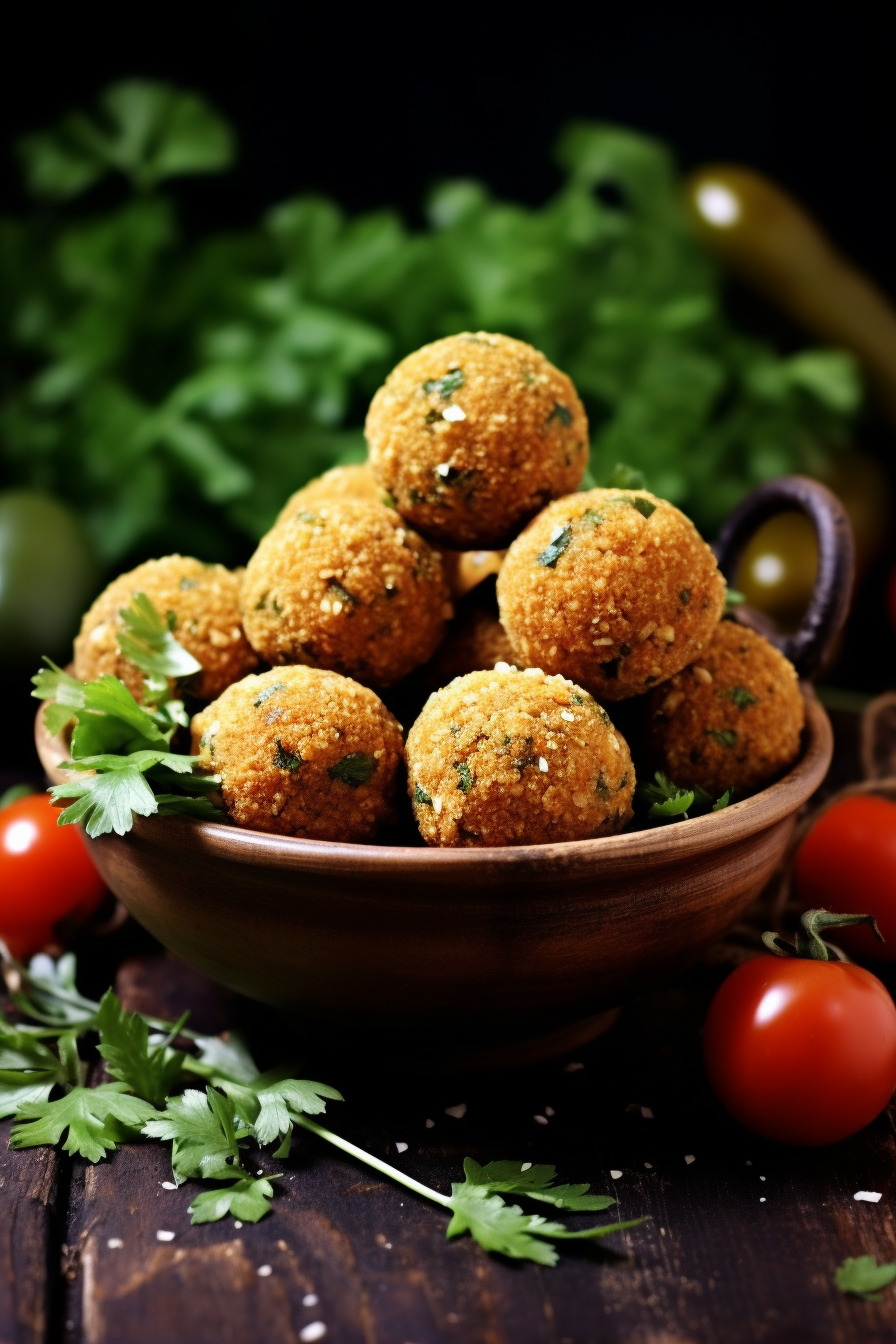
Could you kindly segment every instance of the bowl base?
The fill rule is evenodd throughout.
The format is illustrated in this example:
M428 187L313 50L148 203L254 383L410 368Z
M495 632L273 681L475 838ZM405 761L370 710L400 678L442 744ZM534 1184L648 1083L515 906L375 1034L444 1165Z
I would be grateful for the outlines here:
M621 1012L620 1006L568 1023L549 1031L517 1041L505 1042L477 1049L460 1050L456 1053L447 1050L422 1066L424 1071L452 1072L481 1072L496 1069L508 1069L538 1064L561 1056L583 1047L610 1029L616 1022Z

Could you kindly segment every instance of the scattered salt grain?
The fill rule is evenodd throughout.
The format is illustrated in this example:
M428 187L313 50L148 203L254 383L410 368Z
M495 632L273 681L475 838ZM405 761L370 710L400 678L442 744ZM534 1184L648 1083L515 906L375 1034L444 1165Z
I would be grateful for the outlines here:
M171 1191L176 1190L178 1187L175 1182L168 1181L164 1181L160 1183L162 1188L166 1190Z
M766 1181L766 1177L761 1175L759 1177L760 1181Z
M156 1231L156 1239L161 1242L169 1242L174 1240L176 1234L173 1231L161 1230Z
M272 1266L269 1264L264 1264L259 1266L256 1272L258 1277L268 1277L272 1275Z
M618 1179L622 1177L623 1173L620 1169L611 1169L609 1174L612 1179Z
M395 1143L396 1150L399 1154L407 1151L409 1145L405 1142L399 1142L401 1141Z
M860 1190L855 1193L853 1197L855 1201L863 1201L875 1203L879 1202L882 1196L880 1192L876 1192Z
M532 1162L526 1162L521 1165L521 1172L529 1170L532 1166Z
M684 1159L687 1165L693 1164L695 1161L695 1156L691 1154L692 1155L686 1155Z
M446 1114L457 1119L463 1118L466 1113L467 1107L465 1103L461 1103L444 1109Z
M573 722L575 718L574 714L566 710L562 710L560 715L561 719L569 722Z
M570 1073L580 1071L584 1069L585 1065L579 1061L571 1061L564 1066L564 1071Z
M425 1121L425 1128L429 1129L433 1128L436 1122L428 1117Z
M124 1243L122 1239L117 1237L114 1237L107 1240L107 1247L110 1249L119 1249L123 1247Z
M644 1165L645 1169L652 1170L653 1168L653 1164L645 1161L643 1165Z
M541 1125L547 1125L549 1122L547 1117L543 1115L537 1114L533 1116L534 1122Z
M312 1344L312 1342L322 1339L327 1334L327 1327L322 1321L315 1321L304 1327L299 1333L299 1338L302 1344Z
M544 773L548 772L549 767L546 758L541 755L538 760L538 767L540 772Z
M453 405L446 408L442 413L442 418L449 422L460 422L466 420L466 415L462 408L456 405Z
M243 1225L241 1220L234 1219L234 1224L233 1224L236 1229L241 1229Z
M555 1116L555 1109L549 1106L545 1106L545 1112L546 1116L551 1117Z
M767 1202L766 1199L766 1197L760 1197L759 1202Z
M319 1301L318 1295L312 1292L305 1295L302 1300L302 1305L309 1308L317 1305Z
M747 1159L745 1164L748 1166L752 1166L752 1161Z

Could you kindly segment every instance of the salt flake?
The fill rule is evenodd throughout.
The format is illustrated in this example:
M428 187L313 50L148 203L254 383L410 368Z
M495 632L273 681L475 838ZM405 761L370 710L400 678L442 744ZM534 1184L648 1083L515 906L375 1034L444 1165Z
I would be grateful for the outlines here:
M256 1272L258 1277L268 1277L272 1275L273 1270L271 1264L264 1264L259 1266Z
M429 1129L433 1128L436 1122L428 1117L425 1121L425 1128Z
M537 1114L533 1116L534 1122L540 1125L547 1125L549 1122L547 1117L543 1115Z
M611 1169L609 1174L612 1179L618 1179L622 1177L623 1173L620 1169Z
M118 1237L108 1238L107 1245L108 1249L119 1249L123 1247L124 1243L122 1239Z
M444 1109L446 1114L453 1117L459 1119L463 1118L467 1111L467 1107L465 1103L461 1103Z
M178 1187L175 1182L168 1181L164 1181L160 1183L162 1188L169 1191L175 1191Z
M305 1294L302 1300L303 1307L312 1307L317 1305L319 1301L318 1295L312 1292Z
M521 1172L529 1170L532 1166L532 1162L526 1162L521 1165Z
M853 1197L855 1201L863 1201L875 1203L879 1202L882 1196L880 1192L876 1192L860 1190L855 1193Z
M695 1161L695 1156L691 1154L685 1156L684 1160L687 1165L693 1164Z
M173 1231L161 1230L156 1231L156 1239L161 1242L169 1242L174 1240L176 1234Z
M312 1342L322 1339L327 1334L327 1327L322 1321L315 1321L304 1327L299 1333L299 1338L303 1344L312 1344Z
M409 1145L405 1142L399 1142L401 1141L395 1143L396 1150L399 1154L407 1151Z

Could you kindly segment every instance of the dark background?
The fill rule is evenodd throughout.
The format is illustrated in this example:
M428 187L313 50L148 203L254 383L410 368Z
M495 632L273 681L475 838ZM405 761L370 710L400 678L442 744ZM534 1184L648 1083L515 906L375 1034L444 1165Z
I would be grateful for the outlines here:
M273 202L297 191L322 190L352 210L397 203L413 221L428 184L447 175L472 175L486 179L498 195L536 205L547 198L559 180L550 155L560 126L573 117L615 120L664 138L675 147L683 167L721 158L751 164L781 180L817 214L840 245L889 291L896 294L893 130L896 125L896 16L892 6L772 4L600 3L584 6L549 4L538 10L504 4L384 5L360 7L269 0L233 7L164 3L151 5L17 4L0 28L0 118L7 147L19 133L48 124L66 109L87 103L107 81L130 74L169 79L207 93L240 130L240 170L222 180L200 182L193 208L206 222L244 224ZM16 199L17 174L6 151L0 184L7 205Z

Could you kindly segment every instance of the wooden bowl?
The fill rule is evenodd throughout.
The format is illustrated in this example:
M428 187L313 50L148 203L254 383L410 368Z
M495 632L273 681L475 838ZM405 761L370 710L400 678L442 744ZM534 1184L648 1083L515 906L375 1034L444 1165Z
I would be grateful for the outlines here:
M127 836L107 835L89 843L105 881L135 918L176 955L236 991L301 1018L304 1031L333 1038L346 1049L407 1056L420 1062L470 1066L531 1061L572 1049L602 1030L619 1004L697 959L757 896L782 859L801 807L823 780L832 757L831 725L810 688L805 688L807 722L801 756L788 774L766 789L720 812L648 830L568 843L484 849L429 849L394 845L346 844L281 837L183 818L138 819ZM36 741L42 763L52 781L64 778L65 741L49 736L38 713Z

